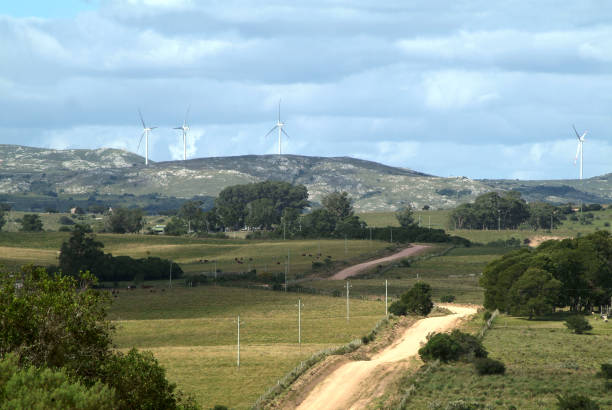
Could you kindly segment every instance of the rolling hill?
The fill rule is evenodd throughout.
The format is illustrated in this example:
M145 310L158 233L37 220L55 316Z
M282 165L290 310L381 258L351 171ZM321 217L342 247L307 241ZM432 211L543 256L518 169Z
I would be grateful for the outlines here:
M436 208L449 208L472 200L479 194L493 190L517 189L529 200L543 200L551 202L577 201L612 203L612 174L586 180L546 181L474 180L464 177L442 178L403 168L393 167L369 161L346 157L311 157L292 155L252 155L195 159L184 161L152 162L145 168L143 158L127 151L115 149L77 150L56 150L10 145L0 145L0 195L72 198L94 195L99 198L107 196L166 197L188 198L195 197L215 197L225 186L268 180L280 180L307 186L311 201L317 204L325 194L335 191L346 191L353 197L355 208L361 212L395 210L410 204L418 208L427 205Z

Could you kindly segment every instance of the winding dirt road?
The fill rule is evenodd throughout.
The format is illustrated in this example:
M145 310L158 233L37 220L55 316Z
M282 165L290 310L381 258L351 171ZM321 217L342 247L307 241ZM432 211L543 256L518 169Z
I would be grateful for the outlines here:
M375 266L379 264L415 255L430 246L424 245L413 245L389 256L351 266L340 271L333 275L328 279L335 280L342 280L352 276L354 276L367 269Z
M441 305L452 311L452 315L422 319L406 330L404 334L393 344L368 361L355 361L347 363L338 368L315 387L296 408L301 410L346 409L358 409L365 408L372 398L369 393L376 384L380 375L385 373L384 367L410 358L416 355L421 344L429 333L445 331L453 327L459 319L476 313L476 308L450 305Z

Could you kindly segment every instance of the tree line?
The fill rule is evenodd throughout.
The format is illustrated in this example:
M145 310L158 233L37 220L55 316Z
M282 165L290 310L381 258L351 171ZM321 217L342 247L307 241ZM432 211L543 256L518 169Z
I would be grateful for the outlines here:
M460 204L450 215L450 226L456 229L480 229L484 230L503 229L517 229L522 225L526 225L532 229L538 229L555 228L559 226L562 220L566 219L566 215L573 212L571 205L557 207L547 203L541 202L527 203L516 190L501 193L495 192L486 193L478 196L473 203Z
M552 312L555 308L569 306L573 312L590 312L593 307L609 304L612 296L612 237L608 231L599 231L592 234L578 238L544 242L536 249L523 248L506 254L502 258L490 263L485 269L480 282L485 290L484 306L488 309L495 309L517 315L526 315L530 317Z

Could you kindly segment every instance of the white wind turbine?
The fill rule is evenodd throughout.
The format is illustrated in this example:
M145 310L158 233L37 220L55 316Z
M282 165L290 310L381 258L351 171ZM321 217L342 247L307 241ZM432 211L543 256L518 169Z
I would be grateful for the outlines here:
M184 121L182 126L173 128L177 130L182 130L183 142L184 156L184 160L186 160L186 141L187 131L189 130L189 126L187 124L187 120L190 109L190 105L187 109Z
M138 146L137 151L138 152L143 137L145 137L145 165L148 165L148 142L149 134L152 130L157 128L156 126L154 127L148 127L146 126L141 112L140 109L138 110L141 121L143 128L143 133L140 138Z
M575 133L578 140L578 144L576 154L574 161L574 165L575 165L578 159L578 155L580 155L580 180L584 179L583 178L583 144L588 131L584 131L581 136L577 131L574 125L573 126Z
M281 101L279 98L278 113L278 119L277 123L266 135L266 137L274 131L274 130L278 129L278 155L282 155L281 144L281 138L282 138L281 134L283 134L288 137L290 136L283 130L283 128L285 124L281 121L280 114L280 107Z

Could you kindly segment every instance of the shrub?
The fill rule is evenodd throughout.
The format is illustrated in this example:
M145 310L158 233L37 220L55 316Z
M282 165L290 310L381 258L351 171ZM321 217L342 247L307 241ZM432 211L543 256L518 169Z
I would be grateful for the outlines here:
M608 363L605 363L601 364L601 374L604 378L608 379L612 379L612 364Z
M76 223L69 217L64 215L59 218L59 223L63 225L73 225Z
M409 312L424 316L430 313L433 307L433 303L431 299L431 286L423 282L416 282L410 290L401 296L401 300L406 307L407 312Z
M500 361L494 359L488 358L478 358L474 360L474 364L475 368L479 375L505 374L505 365Z
M0 361L0 396L3 408L22 409L31 409L36 408L43 409L116 409L116 402L113 390L104 384L97 382L88 387L77 381L72 381L63 369L55 370L47 368L26 367L21 369L18 365L18 360L16 356L11 354Z
M610 223L609 222L605 222L604 225L604 227L610 227Z
M592 329L592 327L584 316L580 315L575 315L568 317L564 323L566 327L572 331L577 334L581 334Z
M405 267L410 267L411 265L410 259L405 258L407 259L402 259L400 262L400 266Z
M167 409L176 407L174 393L175 385L168 382L165 376L165 371L150 352L138 352L135 348L125 354L118 352L103 364L102 371L102 378L104 382L116 389L117 397L120 401L120 408L129 409L139 408L152 409Z
M473 336L455 329L451 334L443 333L437 333L432 336L425 345L419 350L419 354L423 361L439 360L444 362L462 360L472 361L475 358L485 358L488 354L486 350L478 339Z
M575 394L571 395L567 394L564 396L557 396L558 401L557 408L561 410L599 410L600 408L594 401L587 397L583 395Z
M441 297L441 302L446 303L450 303L454 302L456 298L455 297L454 295L445 295Z
M390 313L391 313L397 316L406 315L407 313L407 309L405 304L400 300L399 300L392 303L391 304L388 309Z
M483 317L484 321L488 321L492 316L492 313L489 311L485 311L483 315Z
M58 232L70 232L73 230L68 226L64 225L59 227Z

